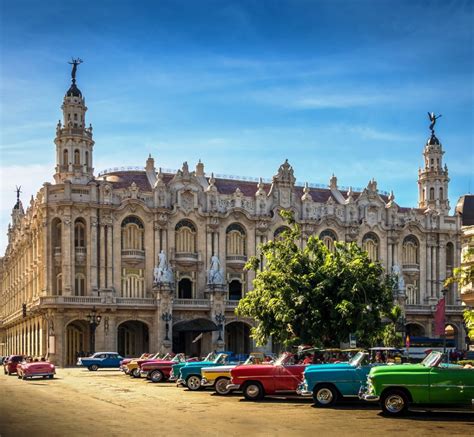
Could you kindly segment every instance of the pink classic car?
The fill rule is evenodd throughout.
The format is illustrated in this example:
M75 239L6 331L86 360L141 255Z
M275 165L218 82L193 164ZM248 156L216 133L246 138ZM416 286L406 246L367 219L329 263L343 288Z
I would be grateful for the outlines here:
M17 367L17 374L19 379L25 380L28 378L39 377L53 379L55 374L55 366L51 363L47 361L38 361L28 362L24 361L19 363Z

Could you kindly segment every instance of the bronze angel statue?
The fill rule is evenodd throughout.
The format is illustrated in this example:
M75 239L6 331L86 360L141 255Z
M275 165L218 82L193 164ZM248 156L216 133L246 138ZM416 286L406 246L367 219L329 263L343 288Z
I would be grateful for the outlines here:
M442 116L441 114L437 116L436 116L434 112L428 112L428 116L431 123L430 124L429 128L434 136L434 127L436 123L436 120Z

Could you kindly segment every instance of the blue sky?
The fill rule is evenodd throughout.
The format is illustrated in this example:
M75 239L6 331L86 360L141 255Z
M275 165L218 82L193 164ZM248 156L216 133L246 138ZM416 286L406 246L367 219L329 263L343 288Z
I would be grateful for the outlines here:
M201 158L208 172L270 178L286 157L293 166L298 180L325 184L334 172L343 186L363 187L374 176L382 190L394 190L397 202L403 206L417 206L417 171L422 162L422 150L428 134L427 110L443 114L436 127L450 172L450 198L453 209L459 196L474 189L473 8L472 1L302 1L123 1L45 2L19 0L0 3L0 117L1 183L0 252L5 246L5 232L15 195L15 184L23 185L24 204L43 182L52 180L55 162L54 136L62 99L70 81L70 66L66 63L73 55L86 61L78 68L78 84L89 108L87 121L94 126L96 172L112 166L143 165L151 152L158 166L177 169L186 159L192 167Z

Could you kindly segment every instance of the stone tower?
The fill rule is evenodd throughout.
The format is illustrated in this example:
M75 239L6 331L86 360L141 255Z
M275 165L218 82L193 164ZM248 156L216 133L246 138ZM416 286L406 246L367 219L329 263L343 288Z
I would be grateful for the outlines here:
M94 178L92 162L94 142L92 138L92 126L86 127L86 121L85 116L87 109L85 105L85 100L76 84L76 74L77 66L83 61L73 59L71 65L73 65L72 74L72 82L70 87L64 97L63 104L61 108L63 112L63 122L59 121L57 125L55 142L56 146L56 171L54 177L56 183L62 183L66 180L76 184L86 184Z
M419 189L419 199L418 203L419 207L424 209L428 208L442 212L449 212L448 187L449 179L447 166L443 164L442 160L444 152L442 148L442 145L436 136L434 130L434 122L432 122L431 128L431 135L427 141L423 151L424 159L424 167L419 169L418 183Z

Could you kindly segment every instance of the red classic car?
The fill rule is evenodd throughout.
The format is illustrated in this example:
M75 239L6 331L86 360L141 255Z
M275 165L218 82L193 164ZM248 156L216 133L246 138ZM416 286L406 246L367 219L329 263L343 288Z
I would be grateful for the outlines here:
M140 357L126 358L120 361L120 370L121 370L125 373L127 373L127 364L134 360L137 360L151 358L156 356L150 353L143 353Z
M303 379L303 373L306 367L304 364L295 364L296 356L290 353L283 353L273 364L253 365L241 365L237 366L231 370L231 383L226 387L230 390L242 390L245 398L252 401L261 400L265 395L282 394L292 394L296 393L297 388Z
M140 364L140 372L142 376L146 376L146 378L150 380L154 383L164 381L169 379L172 368L172 366L178 363L183 362L187 362L198 361L198 358L194 358L186 359L184 354L180 353L175 356L172 360L162 361L164 360L154 360L145 362Z
M23 362L24 356L22 355L10 355L4 362L3 367L4 365L4 373L7 375L11 375L17 373L17 366L22 360Z
M53 379L55 374L55 366L51 363L47 361L38 361L28 362L24 361L19 363L17 367L17 374L19 379L25 380L28 378L39 377Z

